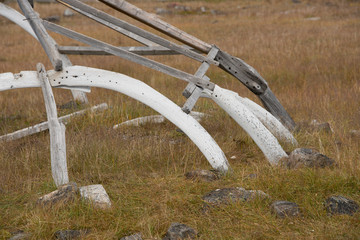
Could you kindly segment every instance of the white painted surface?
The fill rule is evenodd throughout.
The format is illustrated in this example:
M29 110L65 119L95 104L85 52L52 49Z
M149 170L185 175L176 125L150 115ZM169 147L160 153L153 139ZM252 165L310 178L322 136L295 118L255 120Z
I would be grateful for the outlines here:
M271 133L260 121L245 105L241 103L238 98L238 94L232 91L220 88L219 86L215 86L214 91L208 93L214 101L230 115L250 136L260 148L268 160L271 164L276 165L282 157L286 157L287 155L280 145L275 137Z
M48 71L49 80L52 86L63 87L99 87L117 91L135 99L151 107L177 126L196 144L214 169L225 172L229 169L229 164L223 152L214 140L204 128L192 117L184 113L181 108L160 93L144 83L140 81L122 74L98 69L79 66L66 67L62 72ZM16 88L33 87L40 87L38 79L34 79L34 74L30 72L22 72L22 76L17 78L12 74L0 74L0 90L7 90Z
M44 67L41 63L37 63L37 72L40 83L42 89L47 115L50 134L50 145L51 161L51 165L52 175L55 182L56 186L60 186L69 182L67 166L66 157L66 152L65 129L65 125L59 122L57 112L54 96L48 79L46 76L46 71Z
M269 112L259 105L247 98L243 98L239 96L237 97L239 101L247 107L265 126L275 137L284 141L292 144L296 146L298 144L296 140L288 129L278 120Z

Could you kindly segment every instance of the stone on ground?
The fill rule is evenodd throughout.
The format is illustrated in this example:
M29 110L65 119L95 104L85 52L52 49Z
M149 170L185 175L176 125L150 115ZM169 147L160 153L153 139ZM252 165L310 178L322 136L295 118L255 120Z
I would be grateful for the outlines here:
M300 215L300 211L299 206L295 203L287 201L276 201L271 204L270 209L276 216L281 218L290 217L295 217Z
M196 180L200 180L208 182L214 181L220 178L218 176L216 173L217 172L206 170L195 170L186 173L185 176L187 179Z
M296 149L290 153L289 157L283 162L284 165L291 169L295 169L303 167L320 168L329 167L335 165L335 161L332 159L312 149L304 148L298 148Z
M137 233L127 236L121 238L120 240L142 240L142 234L140 233Z
M76 239L89 233L89 230L59 230L54 233L55 238L61 240L67 240Z
M354 201L343 196L332 196L327 199L326 200L324 204L328 213L331 214L341 214L352 215L357 212L359 211L359 204Z
M27 233L23 231L18 231L14 233L13 232L12 237L9 238L9 240L27 240L31 239L31 234Z
M166 234L162 240L181 240L185 239L188 240L192 239L196 239L197 235L198 235L197 231L190 227L184 224L180 223L172 223Z
M75 182L70 182L70 183L63 185L62 185L57 188L59 189L52 192L41 197L37 200L37 204L39 205L46 206L51 206L58 203L67 203L73 201L75 198L78 190L77 186Z
M101 184L96 184L98 185L94 185L84 186L79 188L81 197L88 201L90 201L94 206L94 207L103 209L110 208L111 206L111 202L109 197L104 188Z
M66 10L65 8L63 15L66 17L70 17L74 16L75 13L71 10L67 8Z
M244 188L236 187L235 188L231 188L217 189L208 193L207 194L203 196L203 200L207 203L213 205L220 205L232 203L236 202L240 202L251 201L255 199L265 199L270 198L270 196L262 191L260 190L245 190Z

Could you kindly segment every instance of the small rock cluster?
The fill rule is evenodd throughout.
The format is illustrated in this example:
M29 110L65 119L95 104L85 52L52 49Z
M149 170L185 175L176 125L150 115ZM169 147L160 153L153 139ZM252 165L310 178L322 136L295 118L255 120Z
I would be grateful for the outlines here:
M76 183L72 182L58 187L58 189L52 192L41 197L37 201L37 205L45 207L50 207L56 204L62 203L62 204L70 202L74 200L79 192L82 198L90 203L96 208L106 209L111 207L111 202L109 197L102 185L98 184L99 185L93 185L85 186L78 188Z
M289 157L284 159L283 160L281 164L285 166L290 169L296 169L304 167L317 168L321 168L334 166L336 162L332 159L312 149L304 148L297 148L289 154Z

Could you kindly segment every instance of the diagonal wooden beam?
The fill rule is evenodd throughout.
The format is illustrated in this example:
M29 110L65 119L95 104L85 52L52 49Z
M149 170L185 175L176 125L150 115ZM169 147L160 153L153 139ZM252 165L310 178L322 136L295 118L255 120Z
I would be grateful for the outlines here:
M92 46L114 55L136 63L146 67L148 67L185 81L190 82L198 86L211 90L216 86L213 83L209 82L190 74L163 64L129 52L122 49L92 38L57 25L46 21L44 21L44 25L47 29L84 43Z
M90 18L96 21L98 21L106 26L111 27L114 25L122 28L126 30L142 37L162 46L175 51L188 57L200 62L204 62L205 61L211 64L218 65L217 62L187 48L172 42L135 26L112 16L104 12L92 7L77 0L57 0L57 1Z

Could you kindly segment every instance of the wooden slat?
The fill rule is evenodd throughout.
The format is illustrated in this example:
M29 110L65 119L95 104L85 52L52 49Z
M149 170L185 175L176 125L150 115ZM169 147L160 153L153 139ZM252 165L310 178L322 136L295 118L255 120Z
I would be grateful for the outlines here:
M184 97L188 94L190 94L190 95L184 105L183 104L182 110L186 113L190 113L197 101L201 95L203 89L200 88L191 83L189 83L183 92ZM204 77L206 72L210 66L207 62L204 62L199 68L195 74L196 77L202 78ZM217 47L213 46L213 47L208 54L209 59L210 58L214 58L219 50Z
M164 33L190 46L203 52L203 53L207 53L211 50L211 45L202 41L191 35L165 22L158 18L154 15L146 12L139 8L123 0L99 0L102 2L113 8L126 14Z
M148 47L119 47L120 49L139 55L176 55L180 53L178 53L172 50L167 49L161 46L150 46ZM59 46L58 49L60 53L72 55L112 55L102 50L93 47L83 46Z
M114 55L136 63L153 69L164 73L174 77L185 81L194 83L194 84L210 90L212 90L215 85L200 78L194 76L190 74L168 66L146 58L126 51L119 48L95 39L86 36L81 34L57 25L46 21L44 21L44 25L47 29L71 38L75 40L80 41L91 46L101 49L104 51Z
M53 178L57 186L65 184L69 182L67 167L66 156L65 128L64 124L60 123L57 117L57 113L56 106L53 93L49 82L45 68L42 64L38 63L37 68L38 75L43 93L44 99L47 115L50 134L51 165L52 173Z
M55 41L49 36L42 24L42 20L40 19L38 15L32 8L30 4L27 0L18 0L18 3L27 20L28 20L37 37L42 46L49 58L56 71L61 71L63 66L62 65L62 61L60 57L59 53L57 50Z
M110 27L109 23L115 25L151 41L169 49L173 50L177 52L193 59L201 62L206 61L211 64L218 65L216 61L209 59L204 56L172 42L135 26L128 23L112 16L104 12L83 3L77 0L56 0L59 2L87 16L88 17L93 19L97 21L99 19L104 20L100 22L106 26Z

